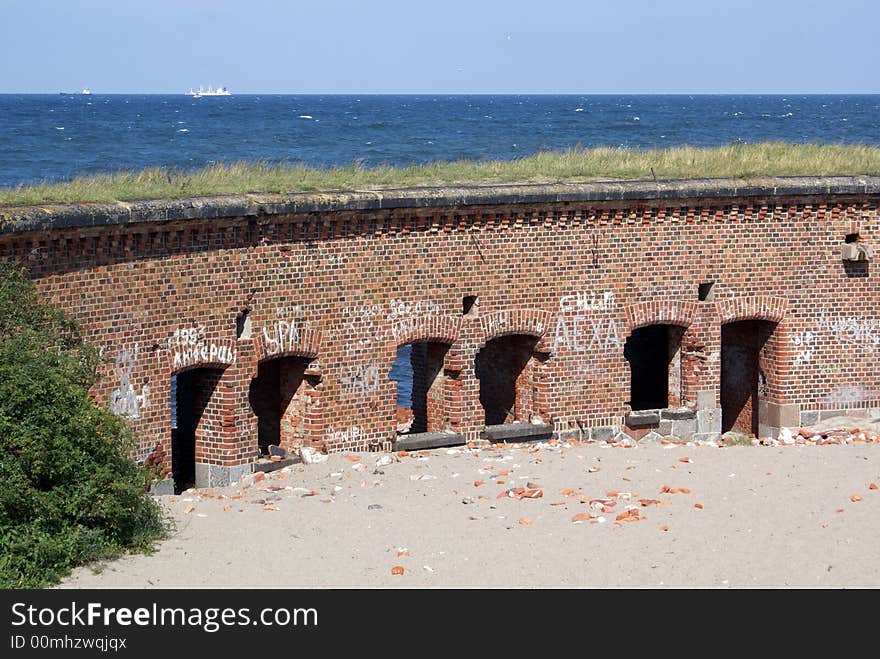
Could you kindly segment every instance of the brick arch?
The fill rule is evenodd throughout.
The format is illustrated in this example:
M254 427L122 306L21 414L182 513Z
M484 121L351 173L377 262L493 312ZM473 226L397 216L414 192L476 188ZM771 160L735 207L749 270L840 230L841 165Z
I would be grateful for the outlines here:
M432 342L448 344L453 344L458 340L461 327L461 317L436 314L428 314L404 318L394 321L391 325L391 334L397 348L410 343L421 342Z
M321 330L308 326L303 327L289 321L281 320L276 320L272 324L255 329L253 335L253 340L258 363L275 358L296 356L312 359L319 356L323 335Z
M543 350L547 333L553 326L554 316L553 312L536 309L525 309L521 310L503 310L485 314L480 316L480 329L481 333L479 347L483 346L492 339L514 334L522 334L534 336L539 339L539 345Z
M643 327L656 324L675 325L683 327L691 326L696 309L696 302L679 300L658 300L638 303L626 307L627 320L630 331Z
M765 320L778 323L784 318L787 311L788 302L786 298L767 296L746 296L717 301L715 303L721 325L742 320Z

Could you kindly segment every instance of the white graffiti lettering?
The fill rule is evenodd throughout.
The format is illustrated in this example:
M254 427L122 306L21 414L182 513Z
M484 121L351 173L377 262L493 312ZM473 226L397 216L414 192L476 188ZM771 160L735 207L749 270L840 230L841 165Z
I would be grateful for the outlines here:
M611 310L615 305L615 298L613 292L604 292L600 294L590 291L581 291L571 295L563 296L560 300L559 307L559 311L604 311Z
M841 386L836 388L828 394L822 400L823 403L859 403L867 400L880 399L880 391L873 390L869 389L863 385L855 385L853 386Z
M793 337L793 343L799 350L793 361L794 366L800 366L812 361L815 348L815 335L810 331L806 331Z
M355 426L347 429L335 430L329 431L325 436L327 441L331 443L336 443L353 442L358 440L365 436L365 432L360 428Z
M613 319L605 319L577 315L570 317L558 316L554 345L557 348L561 347L576 352L585 352L595 349L621 349L623 345L619 324Z
M120 385L111 393L108 407L112 413L127 419L139 419L142 411L149 408L150 389L146 383L142 386L140 395L136 392L133 381L133 374L139 346L137 344L134 349L123 349L114 359L114 368Z
M379 374L380 372L378 367L374 365L357 365L344 367L340 380L344 395L360 396L364 396L379 390L380 382Z
M292 319L288 321L284 320L278 320L269 328L264 327L262 331L266 353L268 355L274 355L295 349L299 346L301 337L301 331L309 329L309 325L307 321L301 329L298 321Z
M854 317L835 319L828 318L824 310L818 322L819 329L826 329L841 343L851 344L871 352L880 347L880 330L875 319Z

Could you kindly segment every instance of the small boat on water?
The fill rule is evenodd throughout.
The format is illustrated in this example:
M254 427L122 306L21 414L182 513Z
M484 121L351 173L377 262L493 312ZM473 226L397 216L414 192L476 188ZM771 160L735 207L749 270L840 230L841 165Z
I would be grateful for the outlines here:
M220 86L215 89L210 86L205 90L201 85L197 91L195 91L191 88L184 94L196 98L209 96L231 96L231 92L224 86Z
M92 92L91 92L89 88L85 87L87 88L83 88L81 92L82 95L91 95Z

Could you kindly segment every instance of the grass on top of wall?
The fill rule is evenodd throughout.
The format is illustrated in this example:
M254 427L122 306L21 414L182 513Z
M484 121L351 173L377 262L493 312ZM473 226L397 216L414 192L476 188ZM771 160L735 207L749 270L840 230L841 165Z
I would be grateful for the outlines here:
M862 145L828 145L767 142L754 144L736 144L712 148L681 147L645 150L606 147L544 152L511 160L438 162L404 167L351 165L346 167L313 168L300 165L239 162L214 165L194 171L152 168L137 172L126 171L78 178L65 182L0 188L0 205L25 205L56 202L105 201L249 193L270 193L393 188L419 186L518 183L583 182L605 180L697 178L752 178L762 176L880 174L880 148Z

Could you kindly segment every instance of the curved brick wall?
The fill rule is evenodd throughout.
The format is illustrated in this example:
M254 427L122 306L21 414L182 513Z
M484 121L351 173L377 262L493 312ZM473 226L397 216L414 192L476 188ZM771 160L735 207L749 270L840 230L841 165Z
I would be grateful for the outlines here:
M395 383L387 378L398 345L413 342L429 346L419 353L427 430L466 441L483 437L486 416L475 366L479 354L498 354L498 345L514 345L491 377L483 396L504 388L506 419L579 437L605 437L622 430L637 438L649 433L704 438L716 436L725 426L769 432L839 411L868 415L880 407L880 291L874 263L840 258L846 235L878 248L878 177L839 177L506 186L237 197L0 209L0 258L24 261L45 296L80 320L109 360L94 395L130 421L141 438L139 458L159 448L170 464L172 374L199 372L184 382L211 382L195 391L197 477L201 483L220 482L249 468L257 455L258 420L250 401L261 364L277 358L296 365L296 377L273 376L283 390L279 426L288 449L307 442L330 451L388 446L396 439ZM669 363L646 387L668 386L668 410L630 416L631 365ZM655 324L669 329L632 334ZM722 324L729 344L722 360Z

